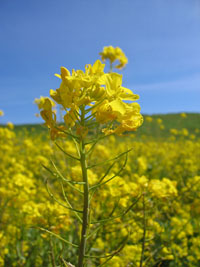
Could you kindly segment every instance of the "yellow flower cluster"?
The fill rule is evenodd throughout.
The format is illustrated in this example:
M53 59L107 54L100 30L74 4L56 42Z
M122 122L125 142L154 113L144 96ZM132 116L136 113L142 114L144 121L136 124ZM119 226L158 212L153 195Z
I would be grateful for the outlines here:
M65 68L61 66L61 74L55 74L62 80L59 88L55 90L50 89L50 97L58 104L60 104L65 112L64 118L65 126L56 126L56 113L51 109L55 106L53 101L46 97L35 101L38 105L39 109L43 109L40 113L46 124L50 130L52 139L54 139L58 136L62 136L62 131L72 127L80 121L80 111L81 107L89 107L88 109L91 113L91 117L101 125L105 126L103 131L107 134L114 133L120 135L127 131L135 131L142 124L143 120L142 116L140 113L140 107L138 103L132 101L139 100L139 96L135 94L129 89L122 86L122 75L115 73L104 73L104 63L103 65L99 59L92 65L85 65L85 73L81 70L72 70L72 74ZM126 101L131 101L131 103L127 103ZM86 134L87 134L87 129L85 129Z
M121 69L125 67L125 66L128 62L128 60L123 51L118 47L114 48L113 46L103 47L103 52L100 53L101 57L101 58L103 62L108 59L110 62L111 66L116 61L120 62L116 65L115 68Z

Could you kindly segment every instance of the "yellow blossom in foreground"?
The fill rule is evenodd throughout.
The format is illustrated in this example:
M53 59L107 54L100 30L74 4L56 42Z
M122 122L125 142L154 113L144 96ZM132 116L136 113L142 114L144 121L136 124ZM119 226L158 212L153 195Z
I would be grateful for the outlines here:
M38 106L39 109L43 111L40 112L41 117L45 120L46 124L49 128L52 126L52 122L55 122L56 120L56 116L55 112L52 111L52 107L56 106L55 105L55 104L52 100L47 97L40 97L40 99L35 99L35 101L34 101Z
M143 122L143 118L140 112L140 107L138 103L132 102L139 99L139 96L135 94L129 89L122 86L122 75L115 73L104 73L104 66L99 59L93 65L87 64L85 67L85 72L81 70L72 70L72 73L64 67L61 67L61 74L56 74L57 77L61 79L61 84L59 88L55 90L50 89L50 95L56 103L61 105L62 109L66 112L63 117L65 125L63 131L66 126L66 129L74 127L78 127L76 133L85 137L88 131L87 126L80 128L79 126L81 109L87 107L91 112L91 117L93 117L93 123L96 119L96 123L104 125L103 133L108 134L114 133L121 135L125 132L135 131ZM34 101L38 104L39 109L42 109L40 113L45 122L46 126L50 129L51 135L55 140L56 136L61 136L58 132L58 126L56 126L56 114L52 109L55 105L53 101L46 97L42 97ZM84 134L80 134L80 129L84 129ZM131 101L130 103L126 103L127 100Z
M34 102L35 103L37 104L39 109L50 110L51 110L52 107L55 107L55 103L53 101L47 97L42 97L42 96L38 99L36 98Z
M4 114L4 113L1 109L0 111L0 117L5 115Z

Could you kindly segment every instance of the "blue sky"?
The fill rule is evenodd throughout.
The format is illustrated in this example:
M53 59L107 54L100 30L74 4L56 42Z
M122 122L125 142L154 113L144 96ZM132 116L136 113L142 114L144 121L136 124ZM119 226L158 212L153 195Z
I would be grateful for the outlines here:
M39 0L0 0L0 109L4 110L5 116L0 118L0 123L11 121L16 124L42 122L33 115L37 112L37 107L33 104L34 98L49 95L49 89L55 89L59 87L59 79L54 77L54 73L59 73L60 66L64 66L70 69L83 69L86 63L92 63L99 58L98 54L104 46L111 45L121 47L129 59L126 69L122 71L124 85L140 95L140 103L142 112L147 114L178 112L200 112L200 0L194 0L89 0Z

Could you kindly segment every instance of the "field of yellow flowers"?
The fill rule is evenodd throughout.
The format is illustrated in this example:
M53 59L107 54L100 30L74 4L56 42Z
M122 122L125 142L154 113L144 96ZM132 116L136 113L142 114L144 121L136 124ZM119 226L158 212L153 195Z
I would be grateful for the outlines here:
M162 138L161 121L153 117L145 117L146 132L152 123L157 124L157 131L160 137L155 138L144 133L140 139L133 134L126 137L117 137L111 136L97 145L92 156L93 163L105 160L124 151L129 147L133 148L129 155L127 165L119 175L109 183L104 185L95 192L93 199L92 213L98 222L107 218L116 217L112 221L108 219L102 225L98 224L91 227L91 233L94 227L96 232L88 238L88 249L92 247L90 255L105 255L105 258L88 258L88 266L98 266L106 261L106 256L120 248L105 266L140 266L141 258L143 258L143 266L200 266L200 142L198 129L191 134L187 129L171 129L168 137ZM0 266L67 266L67 262L75 264L77 255L76 248L67 243L68 241L77 244L80 230L75 213L65 208L65 203L59 176L57 175L56 168L65 178L69 177L75 181L80 182L80 169L75 160L67 158L48 138L46 133L38 133L26 131L12 129L12 123L0 128L0 207L1 211L0 226ZM89 179L91 185L95 184L106 170L107 165L102 165L89 170ZM79 196L72 187L63 184L63 190L74 206L80 201ZM62 141L62 146L68 153L75 154L74 144L72 140ZM116 173L123 162L117 162L109 175ZM42 165L54 170L51 175ZM61 205L52 198L51 194L59 201ZM82 186L76 183L77 188Z
M100 54L103 62L108 59L110 63L110 72L104 73L105 64L98 60L92 65L86 65L85 71L72 69L72 73L62 66L61 73L55 75L62 80L59 89L49 91L51 98L43 97L35 100L48 131L38 126L15 126L11 123L0 127L0 267L74 267L93 267L97 266L114 267L147 267L191 267L200 266L200 145L199 114L181 114L157 116L141 116L138 101L139 97L129 89L122 86L122 75L113 72L113 68L122 69L127 63L127 59L121 48L106 47ZM55 109L56 103L61 106L58 113ZM57 118L60 111L61 116L62 122ZM0 117L4 112L0 111Z

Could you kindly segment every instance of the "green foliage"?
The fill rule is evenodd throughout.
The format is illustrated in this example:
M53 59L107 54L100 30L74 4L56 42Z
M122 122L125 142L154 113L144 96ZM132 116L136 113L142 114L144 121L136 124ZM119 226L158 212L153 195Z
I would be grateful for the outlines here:
M150 116L153 118L152 124L145 120L150 115L143 115L144 117L144 122L142 126L135 132L133 133L135 134L137 138L139 138L143 135L152 136L155 138L160 137L169 137L170 135L170 129L174 128L178 130L180 130L184 128L187 128L190 133L195 133L195 131L198 127L199 124L200 126L200 114L198 113L187 113L187 117L186 118L182 118L180 113L175 114L159 114ZM14 130L17 135L21 135L23 131L24 132L27 132L29 135L34 136L40 134L44 135L47 139L48 137L48 131L46 127L40 124L26 124L22 125L16 125L14 129ZM161 118L163 122L164 128L161 134L158 125L156 121L157 118Z

